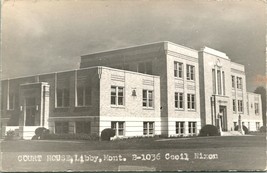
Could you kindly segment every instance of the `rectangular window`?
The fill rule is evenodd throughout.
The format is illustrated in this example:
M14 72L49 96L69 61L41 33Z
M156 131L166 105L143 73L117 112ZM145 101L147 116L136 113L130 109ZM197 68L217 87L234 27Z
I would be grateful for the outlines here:
M237 87L238 89L242 89L242 78L241 77L237 77Z
M183 128L185 128L184 124L186 123L184 122L176 122L176 134L180 135L180 136L184 135L185 129Z
M188 131L189 135L196 135L197 132L195 131L197 131L196 126L196 122L188 122Z
M183 78L183 63L178 62L174 62L174 76L179 78Z
M111 105L116 105L123 106L124 104L124 89L123 87L111 86Z
M58 88L57 91L57 107L68 107L69 105L69 89L65 88Z
M236 110L236 101L237 100L233 99L233 111L235 114Z
M9 93L8 98L9 96L9 98L8 102L9 100L8 105L8 110L14 110L15 104L15 94L13 93Z
M153 107L153 91L149 90L143 90L143 107Z
M225 95L226 95L225 84L225 74L223 70L222 75L222 80L223 78L222 83L222 94Z
M255 103L254 105L255 109L255 114L258 115L259 115L259 103Z
M195 110L195 105L196 101L195 98L195 94L187 94L187 106L188 110Z
M215 75L215 69L212 69L212 80L213 90L213 94L216 94L216 75L215 77L216 73Z
M91 88L87 86L81 86L77 88L77 105L80 106L86 106L91 105L92 96L91 95Z
M243 110L243 101L242 100L238 100L238 112L241 112L242 114Z
M232 87L234 90L235 86L235 76L232 76Z
M249 116L249 102L247 102L247 113Z
M125 134L125 122L120 121L118 122L112 121L111 124L111 128L115 130L116 137L117 136L124 136Z
M154 135L154 122L143 122L143 135Z
M67 134L69 131L69 126L68 122L55 122L55 133L58 134Z
M195 67L191 65L187 65L186 67L187 75L187 80L194 80L195 74Z
M90 134L91 132L91 122L77 121L75 124L76 129L76 133Z
M222 90L221 79L221 71L219 70L217 70L217 80L218 90L218 94L221 95L222 94Z
M175 96L175 108L182 109L184 108L183 103L184 103L183 94L184 93L177 93L176 91Z

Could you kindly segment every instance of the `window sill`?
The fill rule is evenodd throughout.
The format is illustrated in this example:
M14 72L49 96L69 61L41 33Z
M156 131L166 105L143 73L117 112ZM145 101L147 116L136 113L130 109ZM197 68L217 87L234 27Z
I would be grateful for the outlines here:
M143 107L143 110L154 110L154 108L152 107Z
M196 112L196 110L194 109L187 109L188 112Z
M183 109L175 108L175 111L185 111L185 109Z
M183 81L184 79L185 78L175 77L174 78L174 79Z
M125 106L121 105L122 106L118 105L112 105L109 107L114 108L125 109Z
M195 80L192 80L186 79L187 82L195 83Z
M85 108L92 107L92 105L87 105L83 106L75 106L75 108Z

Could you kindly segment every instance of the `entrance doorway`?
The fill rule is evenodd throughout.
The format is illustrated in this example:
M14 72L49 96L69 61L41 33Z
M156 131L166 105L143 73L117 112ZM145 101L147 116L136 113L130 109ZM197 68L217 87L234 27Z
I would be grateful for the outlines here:
M25 126L35 126L40 124L36 124L36 102L34 97L30 97L32 98L26 98L26 103L25 107L26 113L25 111L26 115Z
M227 109L226 108L228 107L224 106L219 106L219 111L221 116L219 117L220 119L222 130L223 131L227 131Z

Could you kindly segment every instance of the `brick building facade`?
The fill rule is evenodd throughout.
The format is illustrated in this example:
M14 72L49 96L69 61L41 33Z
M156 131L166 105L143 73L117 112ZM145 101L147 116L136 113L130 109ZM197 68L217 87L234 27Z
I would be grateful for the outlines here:
M206 124L221 125L223 131L232 131L237 122L237 118L241 114L243 123L252 131L256 131L262 124L260 95L246 92L246 82L244 66L232 62L224 53L208 48L198 51L169 42L161 42L151 44L85 55L81 56L80 68L75 70L2 80L1 125L3 134L9 129L14 129L24 139L32 138L35 128L42 126L49 128L52 133L93 133L100 134L104 128L114 128L118 137L152 135L181 136L197 135L202 126Z

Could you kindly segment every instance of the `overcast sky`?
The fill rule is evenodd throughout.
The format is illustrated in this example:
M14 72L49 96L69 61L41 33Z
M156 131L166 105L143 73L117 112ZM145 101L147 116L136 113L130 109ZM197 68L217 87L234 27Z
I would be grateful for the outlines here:
M170 1L166 0L151 1L147 0L133 1L103 1L81 0L11 0L3 2L2 23L2 55L3 69L2 78L8 78L45 73L78 68L81 55L95 52L161 41L169 41L198 50L203 47L206 46L219 50L226 53L232 61L246 65L247 84L248 90L252 91L260 84L255 82L255 78L259 75L264 76L265 72L265 31L266 23L265 4L263 1L251 0L201 0L197 1L183 0L174 0Z

